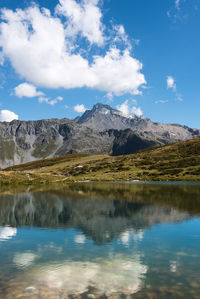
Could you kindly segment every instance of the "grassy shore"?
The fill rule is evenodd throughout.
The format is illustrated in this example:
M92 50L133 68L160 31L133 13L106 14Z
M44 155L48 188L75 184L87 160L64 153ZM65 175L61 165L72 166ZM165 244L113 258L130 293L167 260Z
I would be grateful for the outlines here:
M136 180L155 181L200 181L200 137L183 142L179 142L160 147L148 149L132 155L113 157L106 155L98 155L74 154L52 159L41 160L8 168L0 171L0 185L20 185L49 184L58 182L69 183L88 181L132 181Z

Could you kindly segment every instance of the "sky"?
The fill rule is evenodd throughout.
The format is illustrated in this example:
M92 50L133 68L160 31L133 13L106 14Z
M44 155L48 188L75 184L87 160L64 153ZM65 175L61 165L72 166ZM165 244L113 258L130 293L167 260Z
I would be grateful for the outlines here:
M0 0L0 121L10 121L14 119L27 120L32 120L52 118L74 118L97 103L107 104L127 114L133 114L149 118L155 122L178 123L196 128L200 128L199 110L200 106L200 77L199 73L200 61L200 0L63 0L36 0L32 2L27 0Z

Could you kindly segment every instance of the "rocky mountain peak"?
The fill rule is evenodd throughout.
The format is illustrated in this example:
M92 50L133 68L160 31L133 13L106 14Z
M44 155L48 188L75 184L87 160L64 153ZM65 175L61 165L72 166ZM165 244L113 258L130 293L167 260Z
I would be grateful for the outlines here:
M96 112L109 111L116 111L116 112L118 111L114 109L110 106L106 104L98 103L96 104L95 104L91 110L92 112Z
M177 141L186 140L200 135L200 130L198 130L179 125L173 124L154 123L149 119L143 117L139 117L135 115L127 115L113 108L108 105L97 103L91 110L87 110L83 115L76 119L74 121L80 124L98 131L104 131L112 129L121 130L131 129L141 137L158 142L162 144L165 144L169 142L173 142Z

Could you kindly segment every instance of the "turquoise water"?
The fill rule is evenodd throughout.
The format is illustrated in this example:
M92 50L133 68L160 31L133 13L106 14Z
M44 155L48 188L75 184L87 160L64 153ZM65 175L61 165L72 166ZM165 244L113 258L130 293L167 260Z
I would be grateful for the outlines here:
M200 298L200 185L179 185L141 184L137 185L117 184L86 184L39 191L4 194L0 195L0 298L114 298Z

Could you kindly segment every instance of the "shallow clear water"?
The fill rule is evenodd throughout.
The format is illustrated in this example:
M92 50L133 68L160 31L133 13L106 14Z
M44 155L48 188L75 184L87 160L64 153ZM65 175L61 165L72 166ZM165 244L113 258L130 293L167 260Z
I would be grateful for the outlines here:
M7 190L0 197L0 298L91 298L142 298L200 298L200 185L176 184L83 184L64 187L57 187L53 190L43 190L28 192L11 193Z

